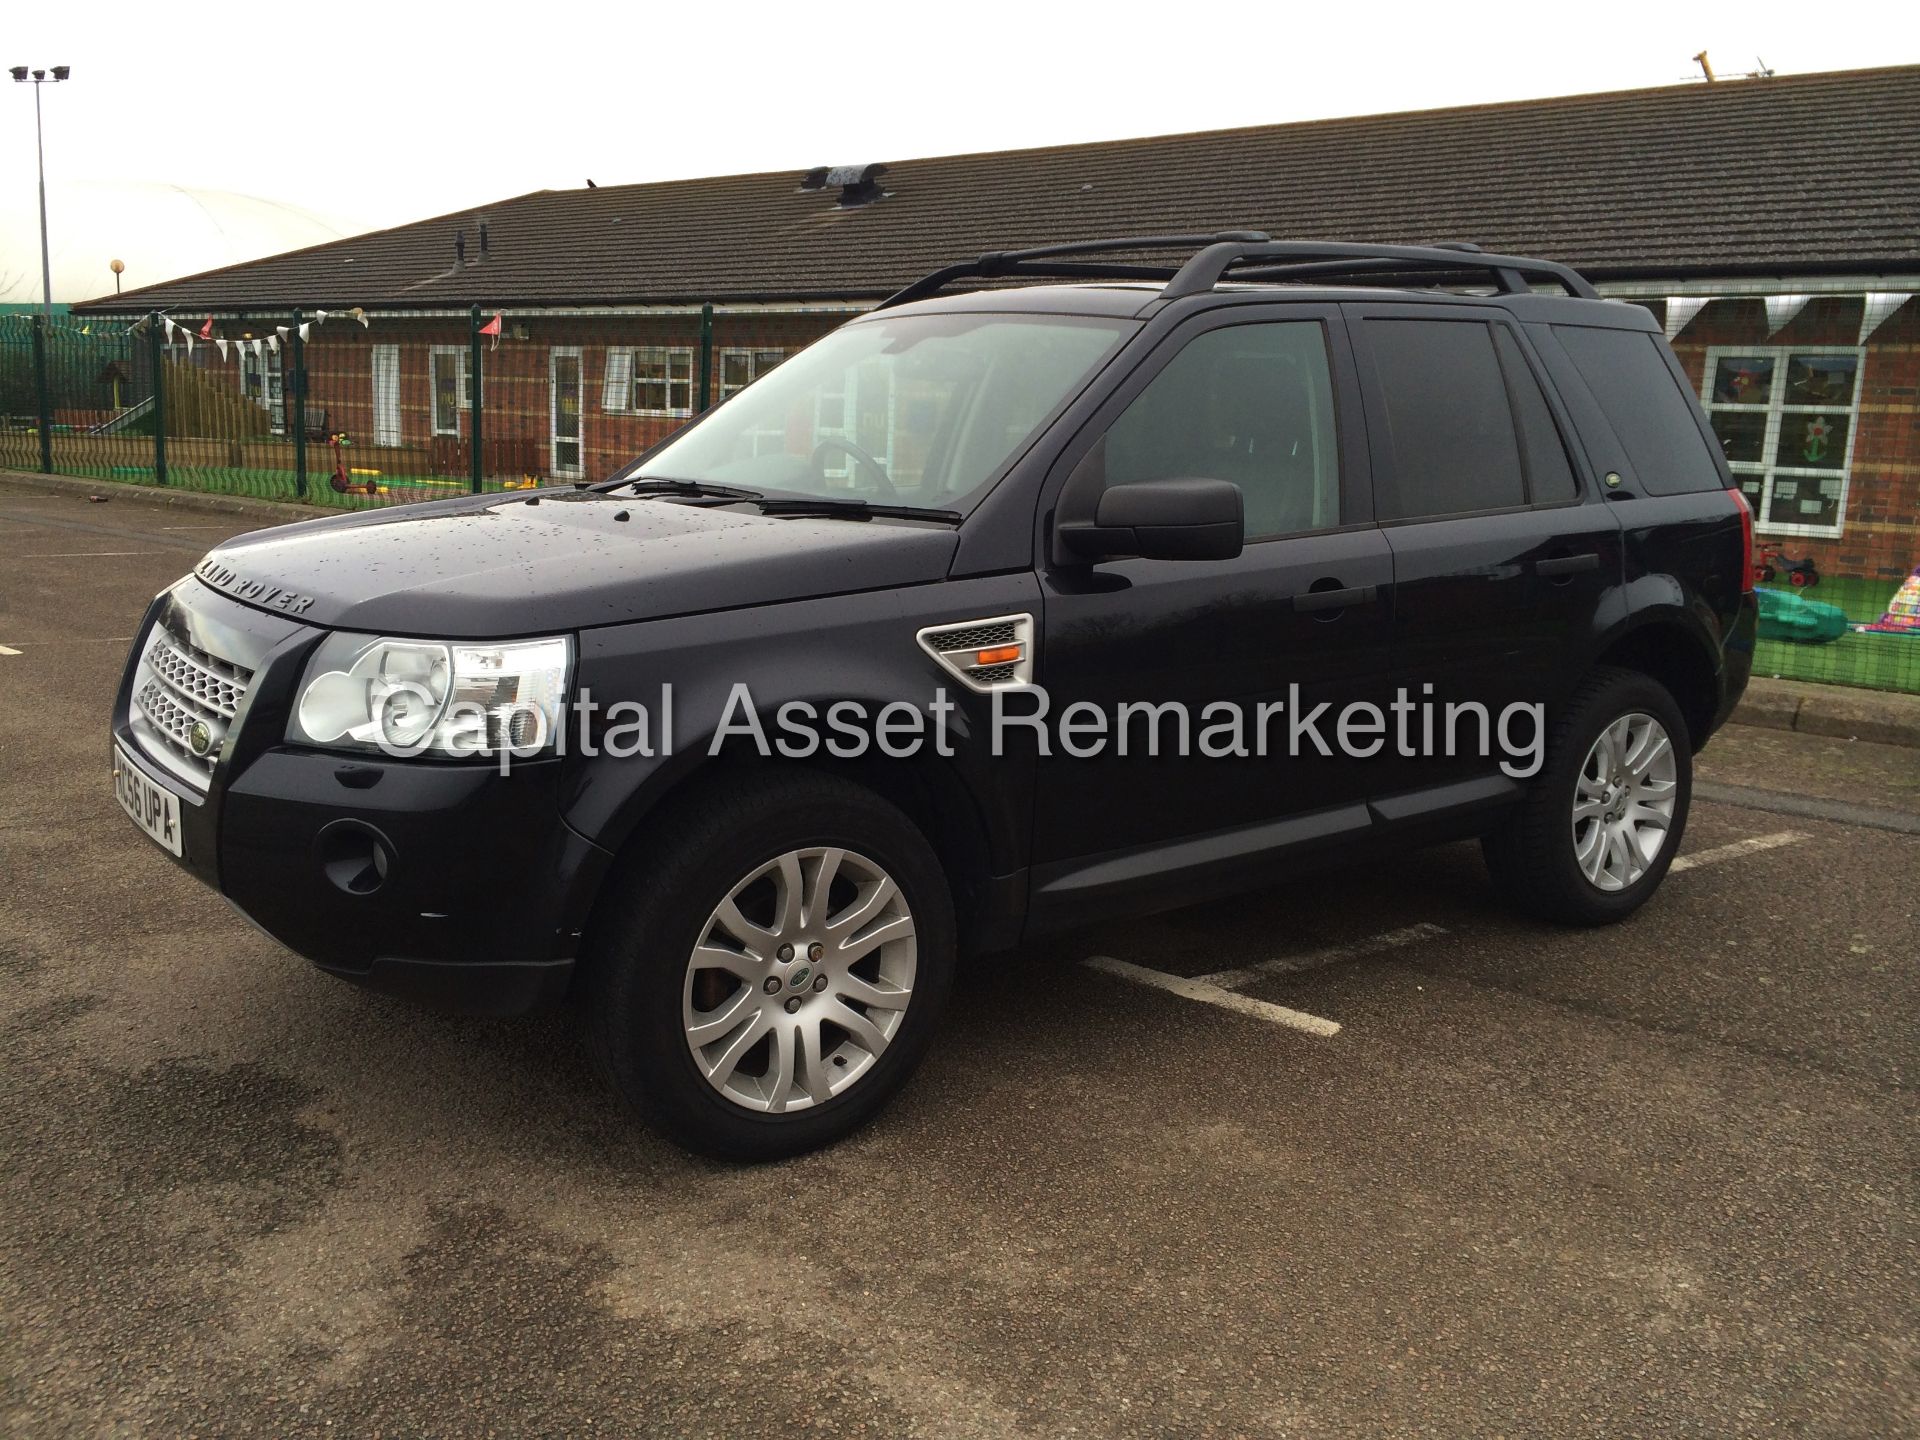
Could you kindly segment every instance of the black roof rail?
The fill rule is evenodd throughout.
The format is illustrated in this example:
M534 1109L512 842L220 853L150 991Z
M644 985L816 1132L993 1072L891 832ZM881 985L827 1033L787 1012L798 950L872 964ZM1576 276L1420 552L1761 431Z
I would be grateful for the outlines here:
M1269 242L1267 233L1255 231L1229 231L1216 233L1125 237L1103 240L1083 241L1016 251L990 252L928 274L885 299L877 308L883 309L928 297L954 281L967 278L1116 278L1167 280L1177 273L1170 267L1112 264L1082 264L1067 257L1170 249L1185 250L1231 244L1243 246Z
M1528 276L1553 280L1577 298L1599 299L1592 285L1571 268L1557 263L1529 258L1489 254L1463 241L1425 247L1313 241L1246 243L1224 241L1208 246L1189 260L1165 287L1162 297L1169 300L1210 291L1237 267L1275 261L1283 264L1242 276L1246 279L1305 278L1314 273L1335 274L1381 270L1412 275L1422 272L1486 273L1498 289L1505 294L1529 293Z
M888 297L876 308L883 309L925 298L964 278L1129 279L1166 281L1161 298L1169 300L1209 291L1229 277L1250 282L1295 281L1351 275L1433 282L1448 277L1487 276L1502 294L1529 293L1528 277L1550 280L1579 298L1599 298L1592 285L1570 267L1539 259L1490 254L1471 242L1452 241L1420 246L1311 241L1273 241L1261 231L1128 237L986 254L933 272ZM1201 247L1180 268L1073 258L1161 249L1190 249Z

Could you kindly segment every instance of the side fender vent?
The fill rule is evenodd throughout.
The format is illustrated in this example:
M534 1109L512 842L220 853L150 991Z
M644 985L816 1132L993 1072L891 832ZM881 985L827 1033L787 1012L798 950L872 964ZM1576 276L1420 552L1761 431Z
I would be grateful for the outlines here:
M1033 615L1023 613L926 627L917 632L918 643L947 671L970 689L981 693L1033 684Z

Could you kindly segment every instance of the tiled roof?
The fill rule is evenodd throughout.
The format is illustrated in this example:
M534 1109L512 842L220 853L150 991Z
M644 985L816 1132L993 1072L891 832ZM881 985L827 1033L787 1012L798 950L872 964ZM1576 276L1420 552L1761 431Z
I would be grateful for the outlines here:
M131 291L80 308L439 307L822 299L879 296L946 262L984 251L1128 233L1255 228L1286 238L1416 242L1451 239L1569 262L1595 278L1920 269L1920 65L1654 89L1025 150L885 162L885 200L840 211L837 188L802 190L793 171L534 193L479 208ZM454 266L456 232L465 231L467 264ZM488 224L488 254L479 260L480 220Z

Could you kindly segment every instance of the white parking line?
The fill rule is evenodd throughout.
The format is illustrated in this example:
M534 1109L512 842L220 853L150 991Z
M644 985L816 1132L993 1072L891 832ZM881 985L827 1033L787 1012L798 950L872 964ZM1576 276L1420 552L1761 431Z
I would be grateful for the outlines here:
M1676 873L1753 853L1781 847L1809 837L1800 832L1783 831L1748 838L1675 858L1669 868L1669 873Z
M1342 1029L1337 1022L1249 997L1208 982L1180 977L1104 956L1093 956L1082 962L1090 968L1132 982L1323 1037L1332 1037Z
M1426 921L1361 940L1257 962L1253 965L1192 978L1183 977L1106 956L1091 956L1083 962L1087 967L1124 980L1323 1037L1337 1035L1342 1027L1337 1022L1240 994L1238 988L1264 976L1285 975L1384 952L1448 934L1444 927ZM1781 831L1740 840L1676 858L1669 868L1672 874L1792 844L1808 837L1801 832Z
M57 644L63 646L79 643L129 643L135 637L65 637L59 641L33 642L23 642L30 648L47 645ZM22 653L22 649L0 644L0 655L18 655Z
M1262 977L1308 970L1363 957L1444 935L1448 932L1440 925L1423 922L1347 944L1324 947L1296 955L1275 957L1248 966L1196 977L1201 981L1226 989L1237 989Z
M121 552L59 552L29 553L16 557L24 559L59 558L109 558L169 553L173 552L150 550Z

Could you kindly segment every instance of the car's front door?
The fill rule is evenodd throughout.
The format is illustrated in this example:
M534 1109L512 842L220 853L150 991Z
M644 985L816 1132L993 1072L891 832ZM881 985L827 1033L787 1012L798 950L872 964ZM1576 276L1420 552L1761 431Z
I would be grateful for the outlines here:
M1131 558L1043 570L1041 675L1053 719L1078 703L1105 717L1105 742L1083 759L1064 752L1058 741L1039 763L1033 853L1036 910L1139 877L1141 884L1259 850L1275 837L1261 827L1284 817L1316 816L1303 829L1335 834L1365 830L1369 763L1339 759L1328 711L1317 722L1336 758L1323 758L1312 739L1291 756L1293 713L1381 694L1388 658L1391 556L1369 513L1364 432L1346 339L1333 306L1236 307L1207 314L1171 334L1064 451L1046 493L1056 498L1067 474L1102 465L1106 487L1188 475L1232 481L1243 491L1247 543L1237 559L1204 561ZM1261 704L1283 706L1258 724ZM1240 734L1218 728L1240 715Z

